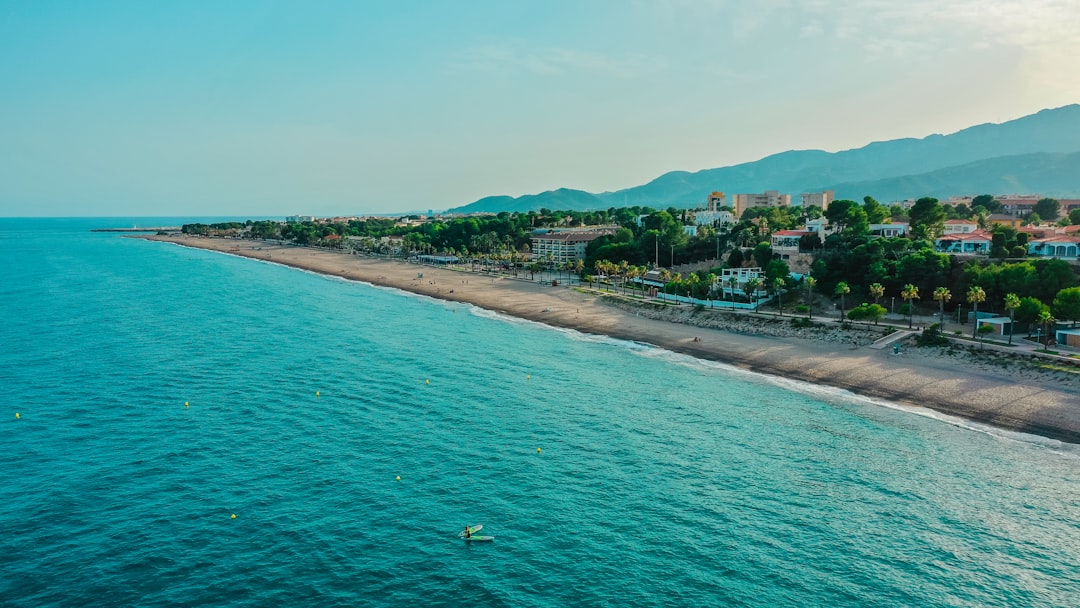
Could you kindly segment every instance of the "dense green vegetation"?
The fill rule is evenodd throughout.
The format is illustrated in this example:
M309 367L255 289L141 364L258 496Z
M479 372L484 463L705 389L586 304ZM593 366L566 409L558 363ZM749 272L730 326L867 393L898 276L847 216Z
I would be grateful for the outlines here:
M957 307L1014 315L1017 321L1037 324L1044 312L1062 320L1080 321L1080 282L1075 267L1055 259L1026 259L1028 234L987 221L990 214L1001 211L1001 204L988 194L973 198L972 205L943 205L933 198L920 199L907 211L898 206L886 207L869 196L860 201L834 200L825 212L815 207L765 207L748 209L736 223L698 227L696 236L687 235L683 227L692 223L690 210L628 207L596 211L534 211L403 223L396 218L372 218L342 222L285 223L260 221L184 225L184 233L266 239L369 252L408 255L424 252L450 253L471 260L500 260L502 264L535 272L543 268L554 270L550 260L523 261L535 229L610 225L615 233L597 238L588 246L585 261L556 269L579 274L584 280L599 274L611 280L631 281L657 266L666 293L724 300L724 287L780 297L786 291L809 302L810 294L833 295L848 317L876 321L886 312L882 302L902 300L909 314L920 301L933 299L931 305L942 318ZM790 277L789 265L772 252L769 239L772 232L796 228L821 218L835 231L822 242L815 234L801 238L801 251L813 255L812 281ZM962 262L961 258L934 251L933 240L944 234L944 221L968 218L993 234L991 255ZM723 267L760 266L766 276L752 285L720 284L717 279ZM870 224L909 222L909 237L882 238L871 235ZM1059 201L1043 198L1035 208L1049 219L1060 213ZM682 275L666 268L707 261L709 268ZM1080 212L1059 221L1080 223Z

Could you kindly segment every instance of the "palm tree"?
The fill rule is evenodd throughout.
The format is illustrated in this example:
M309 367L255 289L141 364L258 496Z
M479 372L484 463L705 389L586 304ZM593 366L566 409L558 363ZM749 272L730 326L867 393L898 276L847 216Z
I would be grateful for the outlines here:
M781 277L776 277L773 283L773 287L777 297L778 303L779 312L780 316L783 316L782 297L783 289L785 285L785 280Z
M744 284L743 291L747 294L749 303L753 304L754 296L755 293L761 285L761 280L757 278L749 278Z
M884 294L885 288L879 283L872 283L868 288L869 293L871 294L874 299L874 303L878 304L880 299Z
M735 308L735 304L734 291L738 284L738 280L736 276L731 276L727 279L727 283L731 293L732 309L733 311Z
M912 329L913 307L913 300L919 298L918 288L911 284L906 284L901 293L902 299L907 300L908 302L909 318L909 329Z
M1010 317L1010 331L1008 344L1011 345L1013 332L1015 311L1020 305L1020 298L1014 293L1008 293L1005 297L1004 305L1006 310L1008 310Z
M985 291L980 286L971 286L967 292L967 301L973 305L974 317L974 325L972 337L975 338L979 323L978 310L978 304L985 301L986 297Z
M710 308L713 308L714 296L717 283L717 276L713 273L707 273L705 279L705 280L709 286L709 294Z
M807 294L807 305L809 314L809 318L813 319L812 318L812 291L816 286L817 282L815 278L811 276L807 276L805 279L805 283Z
M677 272L672 274L672 282L675 286L674 289L676 297L678 294L678 287L682 280L682 274ZM678 306L679 303L677 299L676 298L675 302Z
M840 321L843 322L845 305L845 296L850 293L851 289L847 283L841 280L836 286L834 291L834 295L839 295L841 299L840 314Z
M1051 314L1048 310L1042 310L1039 315L1038 322L1041 328L1045 329L1044 346L1044 352L1048 351L1048 347L1051 330L1056 323L1056 319Z
M667 286L671 279L671 274L669 270L665 269L660 271L660 278L664 285L664 290L665 296L667 293Z
M944 304L950 300L951 300L951 293L949 289L945 287L936 287L933 293L933 299L939 302L939 319L943 329L944 327Z

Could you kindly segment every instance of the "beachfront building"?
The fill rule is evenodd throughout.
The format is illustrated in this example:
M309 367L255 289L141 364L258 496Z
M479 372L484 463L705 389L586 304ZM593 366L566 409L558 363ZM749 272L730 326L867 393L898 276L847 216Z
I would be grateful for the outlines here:
M762 286L759 287L759 291L765 289L763 284L765 276L761 267L751 267L749 268L727 268L722 270L721 275L718 280L726 293L730 294L734 291L729 288L730 280L734 278L738 287L737 292L743 295L747 295L742 290L746 283L751 279L756 279L762 282Z
M775 190L768 190L763 193L757 194L737 194L733 195L733 204L736 217L741 218L746 209L757 207L790 207L791 203L791 194L781 194Z
M600 237L614 234L614 230L607 228L588 230L544 231L533 232L531 242L531 250L534 259L540 262L558 266L568 262L575 262L579 260L584 260L588 244Z
M1071 260L1077 259L1080 254L1080 235L1055 235L1034 239L1029 242L1028 247L1029 255Z
M834 191L830 190L826 190L822 192L810 193L804 193L800 194L801 207L805 208L811 206L820 207L823 211L827 210L828 206L834 199Z
M1072 347L1080 347L1080 328L1074 328L1070 329L1055 329L1055 340L1058 345L1064 345Z
M1008 336L1014 331L1012 321L1009 317L991 317L987 318L979 318L980 327L984 326L988 326L992 328L991 333L997 336Z
M951 254L971 254L984 255L989 254L992 243L992 235L979 229L973 232L944 235L934 240L934 247L936 251Z

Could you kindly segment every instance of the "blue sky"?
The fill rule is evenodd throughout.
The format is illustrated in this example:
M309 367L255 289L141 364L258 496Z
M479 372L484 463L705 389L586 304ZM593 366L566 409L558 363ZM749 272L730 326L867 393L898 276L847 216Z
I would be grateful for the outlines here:
M522 195L565 186L596 192L640 185L670 170L698 170L749 161L792 148L846 149L881 140L952 132L978 123L1002 121L1080 101L1080 3L1074 0L730 1L356 1L79 2L0 0L0 216L221 215L354 214L449 208L492 194Z

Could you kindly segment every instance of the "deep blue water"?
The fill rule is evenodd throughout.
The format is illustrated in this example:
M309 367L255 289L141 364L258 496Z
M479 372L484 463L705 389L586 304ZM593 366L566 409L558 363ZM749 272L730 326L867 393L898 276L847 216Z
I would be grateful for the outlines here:
M777 381L655 349L502 318L484 311L225 255L87 231L93 227L132 224L116 219L0 220L0 605L11 606L418 606L1080 606L1080 452L1075 446L951 423L832 391ZM468 545L454 535L465 524L483 523L495 542Z

